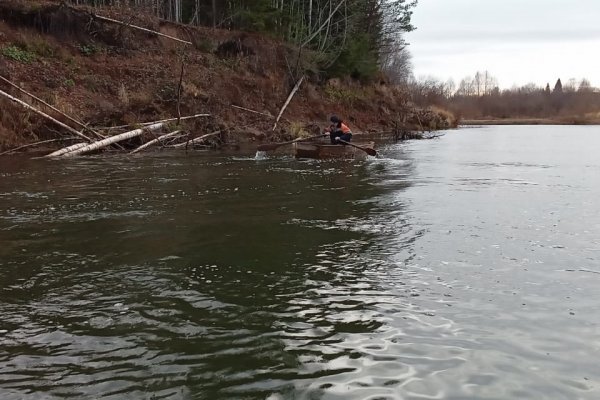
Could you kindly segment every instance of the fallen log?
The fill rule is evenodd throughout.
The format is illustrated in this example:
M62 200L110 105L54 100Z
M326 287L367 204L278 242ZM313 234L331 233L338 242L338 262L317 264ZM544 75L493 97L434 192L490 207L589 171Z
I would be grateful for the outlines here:
M135 29L158 35L173 40L189 45L192 45L192 42L184 40L168 35L152 30L138 26L134 25L121 21L106 17L95 14L92 14L93 17L97 19L118 24Z
M21 100L16 98L1 90L0 91L0 95L1 95L18 104L25 108L34 112L44 118L49 120L72 133L88 141L89 143L93 140L86 136L82 133L77 131L71 127L59 121L30 105L26 103Z
M59 150L53 152L45 156L44 157L44 158L48 157L49 158L58 157L69 152L82 148L88 145L88 143L83 142L85 143L77 143Z
M62 157L71 157L101 149L115 143L125 140L140 136L147 131L154 131L160 129L166 125L169 121L161 122L123 133L92 143L76 149L74 149L60 155ZM197 115L183 117L179 118L180 121L202 117L207 117L211 114L195 114ZM51 157L49 155L45 157ZM178 118L173 119L177 120Z
M278 123L282 116L285 110L291 101L296 92L297 92L305 77L306 76L302 76L298 81L292 90L283 106L280 111L277 117L272 130L275 131L276 128Z
M162 135L142 145L130 152L130 154L134 154L139 152L149 147L166 139L179 135L182 132L179 130L163 135Z
M101 149L115 143L125 140L140 136L147 131L152 131L160 129L166 124L164 122L156 124L134 130L110 137L90 144L86 144L85 146L72 150L61 155L61 157L71 157Z
M179 148L186 147L202 141L209 137L215 136L221 133L221 131L215 131L217 132L210 133L193 139L186 142L170 146L170 147L175 148Z

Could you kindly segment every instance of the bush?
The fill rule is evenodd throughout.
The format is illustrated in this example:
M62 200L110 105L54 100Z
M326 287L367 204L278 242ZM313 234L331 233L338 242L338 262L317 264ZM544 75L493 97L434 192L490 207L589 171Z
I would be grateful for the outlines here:
M29 51L25 50L13 45L3 48L1 52L3 56L16 61L24 63L29 63L35 60L35 55Z
M98 52L98 48L95 46L91 44L82 44L78 46L78 48L81 54L88 57L92 56Z

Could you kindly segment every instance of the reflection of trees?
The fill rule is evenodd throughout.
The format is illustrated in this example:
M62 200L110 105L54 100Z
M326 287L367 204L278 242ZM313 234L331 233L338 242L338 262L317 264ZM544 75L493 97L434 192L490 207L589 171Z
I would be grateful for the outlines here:
M376 333L386 324L379 307L386 296L390 249L380 243L387 237L410 234L399 221L407 222L397 195L405 189L407 179L396 180L401 169L410 174L410 166L377 164L280 161L257 164L218 162L198 166L192 158L175 162L149 161L132 174L124 167L109 173L111 179L98 183L95 175L106 162L53 178L54 194L41 202L59 205L71 193L84 208L65 208L44 222L53 228L51 268L44 271L47 287L28 303L36 309L35 319L40 327L49 327L57 318L64 322L64 338L81 337L88 340L61 350L61 356L86 354L79 366L60 367L72 376L82 377L95 359L106 363L104 382L126 379L125 392L141 385L155 392L181 390L206 398L229 397L264 398L273 391L297 390L291 385L304 379L308 382L357 369L348 361L362 357L361 341ZM94 336L101 337L103 356L88 347ZM88 385L81 393L106 394L100 385ZM44 255L43 243L29 248L32 257ZM46 291L60 288L49 298ZM63 390L62 381L56 381L56 388ZM140 373L134 377L128 375L132 369ZM60 316L65 309L73 315ZM55 358L46 358L51 365Z
M199 394L239 393L259 397L260 388L281 391L292 382L304 379L312 380L355 370L343 361L362 356L355 344L379 329L385 323L376 305L386 290L378 274L385 261L378 258L379 247L373 245L383 234L393 234L393 228L385 225L384 208L391 211L381 200L406 186L385 181L385 177L397 172L383 168L332 163L312 164L295 163L294 168L269 168L268 188L264 186L264 171L244 171L236 182L245 202L222 202L218 220L203 229L192 225L187 233L198 246L185 255L187 266L181 280L194 292L201 293L205 298L184 313L194 322L207 328L206 334L181 342L182 348L173 351L190 352L205 360L203 366L195 367L189 378ZM221 242L213 241L207 246L201 244L208 236L228 237Z

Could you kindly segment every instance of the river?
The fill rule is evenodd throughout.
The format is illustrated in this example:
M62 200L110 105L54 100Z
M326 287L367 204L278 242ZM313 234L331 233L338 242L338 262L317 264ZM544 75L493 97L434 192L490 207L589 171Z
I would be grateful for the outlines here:
M492 126L454 130L435 140L381 145L382 158L351 162L299 161L284 156L258 160L251 154L148 154L137 157L87 157L63 161L34 160L21 156L0 159L0 399L10 399L462 399L600 399L600 133L597 127L551 126Z

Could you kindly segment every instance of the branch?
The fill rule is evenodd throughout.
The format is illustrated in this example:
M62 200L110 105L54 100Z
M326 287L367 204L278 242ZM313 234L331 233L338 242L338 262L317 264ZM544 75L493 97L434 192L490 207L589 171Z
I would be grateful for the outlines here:
M302 76L298 81L292 90L286 101L280 111L274 125L272 130L275 131L276 128L278 123L282 116L285 110L291 101L296 92L297 92L305 77L306 76Z
M152 30L120 21L110 18L102 16L95 14L91 14L94 18L114 23L129 27L150 33L151 33L177 41L188 45L192 45L192 42L183 40L175 37L171 36Z

